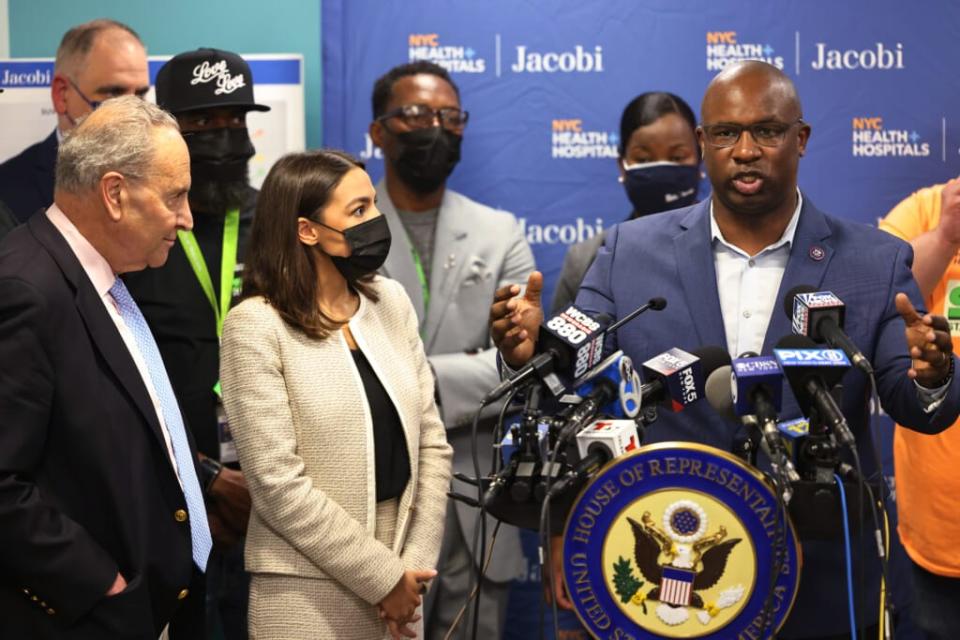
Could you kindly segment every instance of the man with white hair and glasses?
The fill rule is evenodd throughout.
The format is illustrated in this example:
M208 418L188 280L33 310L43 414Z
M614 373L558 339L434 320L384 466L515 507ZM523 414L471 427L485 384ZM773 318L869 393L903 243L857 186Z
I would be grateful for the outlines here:
M118 274L163 265L179 231L193 228L187 195L190 187L189 155L175 119L157 107L134 97L109 99L66 136L58 151L54 204L8 234L0 244L0 609L0 638L158 638L169 623L171 638L190 637L202 607L186 606L203 593L203 576L212 544L196 468L196 452L152 334Z

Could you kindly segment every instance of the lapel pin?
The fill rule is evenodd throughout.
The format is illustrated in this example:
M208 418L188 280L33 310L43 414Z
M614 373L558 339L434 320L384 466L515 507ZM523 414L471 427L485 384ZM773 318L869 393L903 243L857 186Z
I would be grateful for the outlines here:
M809 256L812 260L817 261L821 261L825 258L826 254L825 250L821 246L817 245L812 245L809 250Z

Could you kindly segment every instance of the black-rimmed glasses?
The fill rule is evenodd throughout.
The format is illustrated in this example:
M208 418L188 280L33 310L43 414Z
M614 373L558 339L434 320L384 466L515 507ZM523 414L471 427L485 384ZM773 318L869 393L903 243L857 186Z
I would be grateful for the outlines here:
M700 127L703 132L707 143L714 147L721 148L733 147L739 140L744 130L749 131L754 141L759 145L769 147L777 147L783 142L788 131L797 124L804 125L803 119L799 119L794 122L788 123L773 121L744 125L733 123L725 123L706 125Z
M445 128L450 129L462 129L467 123L470 113L453 107L445 107L438 109L433 109L426 105L420 104L402 106L377 118L378 122L393 118L398 118L411 128L431 128L436 120Z

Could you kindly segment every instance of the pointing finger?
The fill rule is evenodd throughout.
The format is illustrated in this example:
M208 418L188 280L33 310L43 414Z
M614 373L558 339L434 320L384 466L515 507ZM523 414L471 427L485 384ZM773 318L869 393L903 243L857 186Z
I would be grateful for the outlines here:
M924 320L917 311L905 293L896 293L895 300L896 309L903 318L908 327L920 323Z

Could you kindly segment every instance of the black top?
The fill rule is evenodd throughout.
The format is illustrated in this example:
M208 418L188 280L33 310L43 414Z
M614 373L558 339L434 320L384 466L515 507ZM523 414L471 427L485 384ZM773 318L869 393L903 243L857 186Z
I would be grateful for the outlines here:
M215 459L220 458L216 413L217 398L212 388L219 379L219 343L214 312L187 258L179 240L171 248L167 262L161 267L125 274L123 279L146 319L159 347L168 375L189 428L200 452ZM193 214L194 225L193 232L205 261L218 303L220 294L220 274L225 216L197 212ZM234 279L241 275L258 192L251 187L246 202L240 209L237 262Z
M361 350L351 350L356 367L362 380L371 414L375 447L375 464L376 498L377 502L399 497L403 492L410 478L410 462L404 433L398 413L387 392Z

